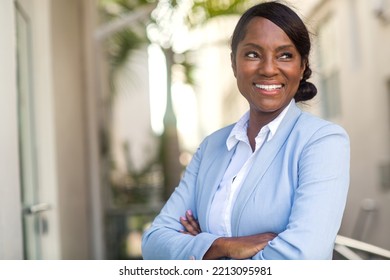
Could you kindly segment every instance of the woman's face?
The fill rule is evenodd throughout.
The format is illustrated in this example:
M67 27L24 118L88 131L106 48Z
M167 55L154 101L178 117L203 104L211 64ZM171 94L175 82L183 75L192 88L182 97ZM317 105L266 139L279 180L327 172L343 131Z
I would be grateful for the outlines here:
M234 74L237 80L237 84L241 93L249 102L251 113L271 116L275 117L287 106L294 96L297 91L300 81L304 71L304 64L300 55L293 43L282 29L267 19L260 17L255 17L249 23L247 27L246 35L237 47L236 56L232 55L232 65Z

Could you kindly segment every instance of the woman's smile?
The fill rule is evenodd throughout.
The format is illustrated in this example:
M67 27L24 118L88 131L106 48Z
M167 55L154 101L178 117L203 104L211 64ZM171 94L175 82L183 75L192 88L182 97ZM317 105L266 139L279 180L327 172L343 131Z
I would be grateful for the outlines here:
M268 84L254 83L255 89L259 94L272 95L280 94L281 89L283 88L283 84Z

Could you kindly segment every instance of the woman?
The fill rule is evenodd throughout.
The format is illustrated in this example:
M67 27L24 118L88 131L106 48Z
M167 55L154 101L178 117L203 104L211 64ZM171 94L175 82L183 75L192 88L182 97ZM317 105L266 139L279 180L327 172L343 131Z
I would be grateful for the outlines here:
M215 132L204 140L195 154L180 183L150 228L144 233L142 246L144 259L332 259L334 241L340 226L346 200L349 183L349 138L341 127L301 111L294 103L313 99L317 91L314 85L306 81L312 76L309 64L310 38L304 23L289 7L276 2L268 2L254 6L244 13L234 31L231 44L231 62L239 90L249 103L249 111L237 123Z

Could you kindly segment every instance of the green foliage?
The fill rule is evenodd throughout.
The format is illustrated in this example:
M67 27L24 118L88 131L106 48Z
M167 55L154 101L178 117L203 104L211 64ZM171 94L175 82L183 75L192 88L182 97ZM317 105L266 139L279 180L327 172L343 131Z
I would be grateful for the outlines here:
M193 0L193 4L191 12L187 17L187 23L192 27L206 23L209 20L220 16L237 15L242 14L248 7L251 1L235 0Z
M117 90L117 86L115 82L115 78L118 73L122 71L132 53L136 50L150 43L146 33L146 26L151 20L149 15L141 16L139 19L126 26L114 33L110 33L103 42L103 45L109 66L109 79L111 90L110 101L115 97ZM100 0L99 3L100 18L105 26L112 24L131 16L141 12L143 8L150 6L157 1L151 0Z
M120 70L127 60L127 58L131 55L132 51L139 48L143 45L149 42L146 34L145 21L139 21L134 23L130 26L113 34L105 42L106 52L113 72ZM122 17L122 16L127 15L133 12L137 12L138 9L150 4L153 1L141 0L100 0L99 4L102 19L106 22L109 22Z
M107 43L107 49L110 61L111 67L116 70L119 70L125 63L131 52L147 42L146 36L139 35L130 28L128 28L119 32L118 32L111 37Z
M108 22L129 14L134 13L141 8L153 3L157 5L163 12L154 16L150 15L147 19L135 23L131 26L112 35L105 43L107 56L110 62L112 72L110 76L114 77L116 72L120 71L133 51L150 42L146 30L148 25L153 26L161 36L166 36L166 41L163 40L158 42L163 48L168 48L172 47L171 37L174 27L170 22L176 14L185 3L189 3L184 0L179 1L175 0L100 0L99 5L101 13L101 17L104 22ZM205 23L209 20L220 16L235 15L241 14L248 6L252 2L249 0L245 1L241 0L193 0L191 5L184 15L183 23L188 25L191 28ZM193 79L192 74L195 66L185 59L179 64L181 64L185 71L186 79L189 84L193 84Z
M147 5L153 3L154 3L158 0L100 0L99 3L99 8L100 6L102 12L109 18L114 18L123 13L127 13L128 12L133 11L142 6Z

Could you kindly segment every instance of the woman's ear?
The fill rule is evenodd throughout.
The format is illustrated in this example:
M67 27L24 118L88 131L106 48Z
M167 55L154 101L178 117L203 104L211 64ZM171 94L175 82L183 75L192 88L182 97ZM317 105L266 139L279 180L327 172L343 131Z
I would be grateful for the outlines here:
M236 65L235 56L232 51L230 55L231 59L231 65L235 78L236 76Z

